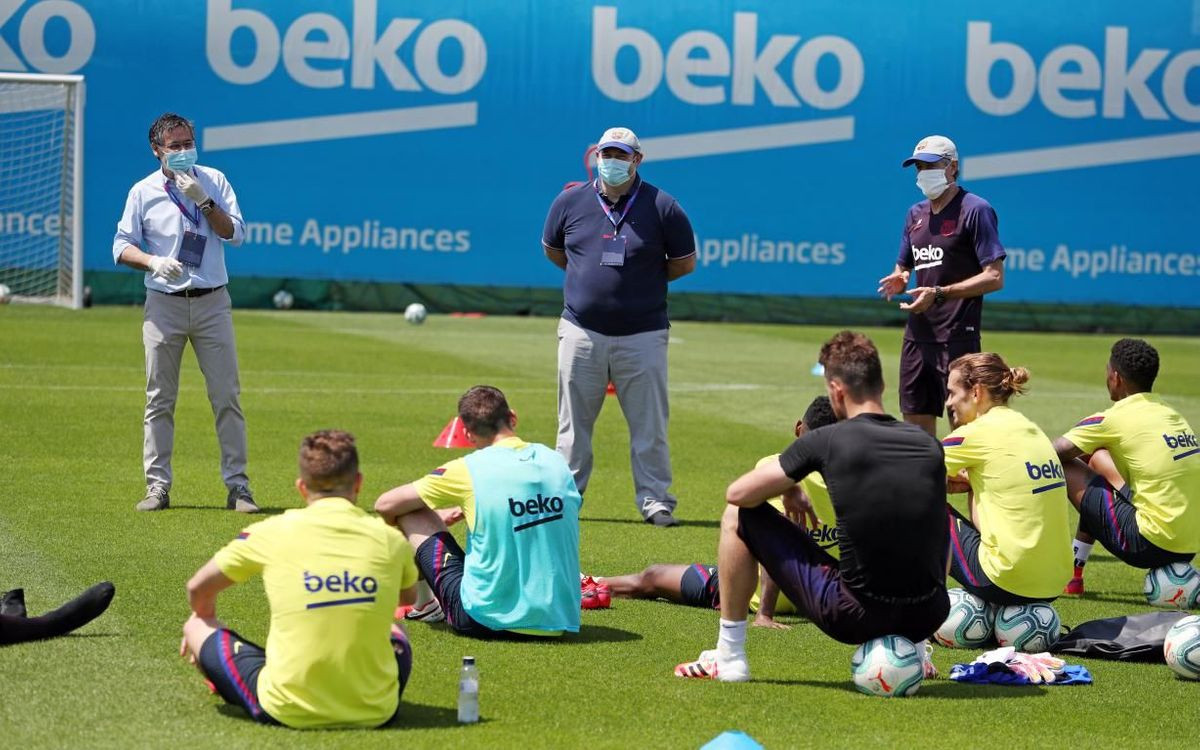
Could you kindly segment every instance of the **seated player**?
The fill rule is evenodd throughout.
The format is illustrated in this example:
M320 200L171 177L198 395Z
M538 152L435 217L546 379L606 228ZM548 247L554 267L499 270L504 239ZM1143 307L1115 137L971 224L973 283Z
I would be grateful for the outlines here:
M718 553L721 616L716 649L703 652L697 661L676 666L676 676L746 682L750 676L745 647L747 609L757 580L757 560L800 611L831 638L854 645L888 634L902 635L916 643L928 638L946 618L950 607L945 585L948 533L946 519L946 472L940 442L917 426L898 421L883 412L882 395L884 386L878 351L863 334L844 330L823 345L819 360L824 367L827 390L839 422L799 437L780 457L740 477L729 486ZM810 536L765 502L815 471L825 478L838 528L839 561L819 548Z
M480 638L527 636L555 636L579 630L581 598L579 567L579 513L582 500L565 459L542 444L524 442L514 432L514 417L502 392L491 386L474 386L459 399L458 415L477 451L438 467L425 477L383 493L375 503L375 510L401 530L417 550L417 564L452 629L459 634ZM434 508L460 508L468 530L465 553Z
M115 586L110 582L102 582L91 587L72 600L52 611L37 617L28 617L24 601L24 589L16 589L0 594L0 646L57 637L79 628L100 616L109 606L115 593Z
M1023 368L1009 368L998 354L977 353L960 356L950 364L946 408L954 431L942 441L951 491L969 491L969 520L950 506L951 576L966 590L992 604L1009 605L1054 600L1070 575L1071 561L1067 546L1070 535L1064 476L1051 442L1039 427L1008 405L1010 397L1024 392L1029 373ZM960 472L965 473L969 486L963 486Z
M1097 538L1110 553L1135 568L1154 569L1175 562L1189 562L1200 549L1200 450L1194 430L1182 416L1151 391L1159 369L1159 353L1144 340L1125 338L1114 343L1106 369L1106 385L1114 406L1084 419L1053 444L1065 467L1069 499L1081 514L1074 547L1074 574L1065 593L1083 594L1083 569ZM1090 455L1091 468L1074 459Z
M629 598L659 598L690 606L719 609L719 576L717 566L696 563L691 565L669 564L653 564L637 574L599 578L597 582L607 584L615 596ZM806 528L821 548L836 556L836 525L824 481L818 473L812 473L784 493L798 495L790 505L804 509L802 515L790 519ZM777 586L764 569L760 569L760 584L749 606L756 614L753 625L763 627L787 628L773 618L776 613L795 613L795 606L785 597L781 597ZM797 438L810 431L837 422L828 397L823 395L812 401L801 420L796 423L794 433ZM767 501L778 510L786 513L782 496ZM762 458L758 465L778 461L779 453Z
M397 531L355 505L362 482L353 435L339 430L324 430L305 437L300 447L297 488L306 506L249 526L200 569L187 584L193 614L185 624L181 653L197 666L228 704L242 707L256 722L300 728L375 727L388 723L395 714L412 666L412 653L403 631L393 627L392 615L398 601L412 600L417 576L412 547ZM266 650L243 638L216 618L215 602L219 591L261 573L271 614Z

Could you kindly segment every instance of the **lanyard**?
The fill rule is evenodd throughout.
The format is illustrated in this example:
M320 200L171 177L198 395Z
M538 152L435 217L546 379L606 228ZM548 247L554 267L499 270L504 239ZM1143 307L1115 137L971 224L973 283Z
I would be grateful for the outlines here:
M599 180L594 181L594 187L596 191L596 198L609 221L614 225L614 235L618 232L621 225L625 219L632 207L640 190L642 184L640 181L630 196L623 211L618 216L609 207L607 203L601 195L599 184Z
M177 199L172 189L170 181L164 181L164 188L169 197L185 218L190 220L197 229L200 227L200 211L199 206L195 206L193 211L188 211L178 198Z

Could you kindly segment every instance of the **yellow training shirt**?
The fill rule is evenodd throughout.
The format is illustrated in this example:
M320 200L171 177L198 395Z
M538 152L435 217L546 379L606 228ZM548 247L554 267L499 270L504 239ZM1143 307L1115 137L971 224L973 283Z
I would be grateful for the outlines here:
M995 585L1011 593L1030 598L1056 598L1072 574L1071 531L1064 472L1052 444L1040 428L1016 410L996 405L972 422L955 430L942 441L948 476L966 468L974 498L981 539L979 554L980 566Z
M296 728L345 726L376 727L389 719L398 706L398 669L390 639L390 631L400 591L416 584L417 572L412 547L397 530L342 498L325 498L251 525L213 557L223 575L239 583L261 572L271 614L265 665L259 675L258 698L264 710L281 723Z
M1063 436L1087 455L1102 447L1109 451L1119 472L1130 486L1139 530L1144 537L1157 546L1171 552L1187 553L1200 551L1200 448L1194 431L1180 414L1152 393L1138 393L1120 400L1107 410L1084 419Z

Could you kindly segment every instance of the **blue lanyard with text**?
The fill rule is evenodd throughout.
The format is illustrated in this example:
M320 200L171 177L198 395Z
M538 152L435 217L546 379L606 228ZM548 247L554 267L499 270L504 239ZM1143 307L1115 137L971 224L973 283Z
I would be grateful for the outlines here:
M621 225L625 219L632 207L640 190L642 184L640 181L630 196L623 211L618 215L611 209L601 195L599 180L595 180L594 185L597 199L606 216L614 227L614 235L618 232Z
M170 199L177 207L183 216L191 221L198 230L200 226L200 216L201 212L198 205L194 209L194 213L187 210L183 204L176 197L172 189L170 181L164 181L164 188Z

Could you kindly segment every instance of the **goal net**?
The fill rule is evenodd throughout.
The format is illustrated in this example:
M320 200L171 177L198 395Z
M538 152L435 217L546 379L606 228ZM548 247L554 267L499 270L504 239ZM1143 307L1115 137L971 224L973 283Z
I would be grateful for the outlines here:
M0 73L0 283L7 287L13 301L42 302L82 308L82 154L84 77L78 76Z

